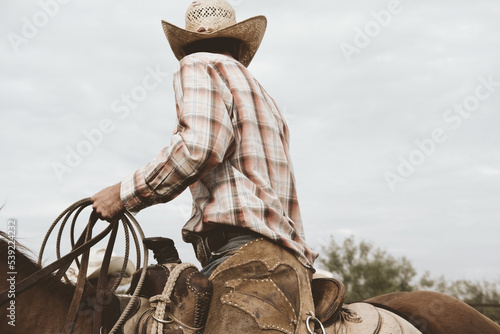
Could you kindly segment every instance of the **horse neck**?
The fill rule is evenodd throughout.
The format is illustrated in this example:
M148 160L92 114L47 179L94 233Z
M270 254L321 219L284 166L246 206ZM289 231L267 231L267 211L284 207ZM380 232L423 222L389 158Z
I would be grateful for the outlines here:
M28 289L16 297L16 312L19 316L20 321L16 321L16 333L62 333L64 328L67 314L70 307L73 294L75 290L73 286L59 282L55 282L50 279L46 279ZM76 321L74 333L92 333L92 315L93 309L88 306L80 310ZM84 303L86 298L84 296Z
M5 320L0 323L0 333L61 333L64 327L66 315L70 307L75 288L73 285L65 283L51 276L50 276L33 285L21 293L15 291L15 297L10 299L7 305L0 306L0 319ZM0 271L0 291L4 291L10 288L10 283L7 279L14 278L16 283L19 282L41 268L22 252L23 247L19 247L16 251L15 267L16 271L15 275L7 274L6 270ZM92 321L92 312L90 311L92 304L84 308L80 311L76 322L74 333L91 333ZM0 268L7 268L7 245L6 241L0 238ZM15 327L9 325L5 319L9 319L8 315L12 313L8 308L12 302L15 308ZM91 300L84 296L84 303Z

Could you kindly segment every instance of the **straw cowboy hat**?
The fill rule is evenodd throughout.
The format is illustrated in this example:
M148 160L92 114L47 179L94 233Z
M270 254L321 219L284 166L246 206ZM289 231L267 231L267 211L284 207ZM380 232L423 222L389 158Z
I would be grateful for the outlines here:
M90 279L94 278L98 278L103 260L104 259L105 249L99 249L97 250L91 249L89 258L89 262L87 272L87 278ZM121 272L124 260L124 257L116 256L112 253L108 270L108 275L113 276L118 276ZM128 260L126 269L120 285L124 285L130 283L132 279L133 274L135 270L135 265L129 260ZM79 271L77 266L75 262L73 262L68 270L66 274L70 280L74 283L76 283L78 276Z
M242 41L242 47L239 61L245 66L249 65L261 43L267 26L267 19L263 16L258 16L250 18L241 22L237 23L234 9L224 0L198 0L192 2L188 8L186 14L186 29L180 28L172 24L162 20L163 29L173 51L178 60L182 59L186 54L183 48L189 44L200 40L220 37L233 38Z

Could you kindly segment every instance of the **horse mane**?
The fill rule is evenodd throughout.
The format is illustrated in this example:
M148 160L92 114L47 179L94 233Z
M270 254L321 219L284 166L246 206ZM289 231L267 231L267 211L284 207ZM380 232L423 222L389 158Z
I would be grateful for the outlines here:
M31 250L16 241L15 245L16 253L16 268L20 264L22 265L22 269L26 270L35 271L40 269L40 266L32 259L36 256ZM11 239L8 234L3 231L0 231L0 236L3 238L0 238L0 254L7 254L9 242ZM21 252L18 251L21 250Z
M20 292L16 292L16 298L20 297L23 298L23 302L19 301L18 311L24 313L34 309L38 314L49 317L45 319L29 320L28 329L34 326L41 327L39 332L48 333L43 330L44 326L52 329L51 319L57 322L54 326L58 327L58 322L64 324L63 320L70 307L76 288L74 284L65 282L52 274L31 285L25 290ZM28 254L35 255L31 251L24 246L16 242L15 245L15 269L17 273L17 281L21 281L42 268ZM77 332L88 332L87 327L92 325L92 318L96 297L96 292L94 287L86 284L83 297L80 303L77 320L81 317L78 327ZM113 294L112 299L103 305L103 311L102 315L103 319L102 325L109 330L120 317L120 300ZM12 250L12 240L7 233L0 231L0 267L7 267L8 250ZM47 306L52 303L58 305L59 309L55 310L47 310ZM0 290L8 288L8 281L1 279L0 283L3 287ZM0 325L0 332L5 328ZM61 312L53 314L54 311Z
M26 247L16 241L15 246L16 251L15 254L16 270L19 276L18 279L23 279L43 268L33 260L34 253ZM75 288L74 284L67 283L55 278L52 274L39 282L42 283L45 291L50 294L56 294L62 296L72 296ZM8 252L9 241L11 239L5 231L0 231L0 254L7 254ZM2 256L1 261L6 260L8 256ZM31 256L27 255L31 253Z

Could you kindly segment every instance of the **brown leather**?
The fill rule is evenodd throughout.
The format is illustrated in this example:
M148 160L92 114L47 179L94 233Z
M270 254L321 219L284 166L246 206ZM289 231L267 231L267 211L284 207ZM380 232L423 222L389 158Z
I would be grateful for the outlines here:
M97 215L94 210L91 215L86 229L79 238L72 251L65 256L38 271L16 284L16 291L21 292L35 284L41 279L49 275L54 271L59 270L56 276L61 276L61 273L66 270L70 263L80 255L82 255L80 270L73 297L67 314L63 333L72 333L78 316L79 307L83 298L87 283L86 276L89 258L90 248L105 237L110 231L111 233L106 252L107 254L101 267L101 276L106 276L99 279L99 287L104 287L107 285L106 275L108 270L110 258L118 228L118 221L114 221L103 231L92 239L92 230L98 219ZM93 333L98 334L102 332L102 316L104 308L102 302L109 299L109 292L101 288L96 295L96 301L94 307ZM0 305L2 303L0 295Z
M119 225L117 219L109 224L111 231L102 264L98 281L97 288L95 295L95 300L93 316L92 334L98 334L102 333L103 319L104 301L109 300L113 298L111 291L107 289L108 283L107 275L111 256L114 246ZM73 333L73 327L76 322L79 308L81 303L85 288L88 287L86 278L89 259L90 247L83 254L81 264L74 295L68 312L66 318L63 333ZM85 232L85 244L92 240L92 230L98 218L96 212L92 211L90 218L89 223ZM80 238L79 243L82 242Z
M171 302L166 311L164 320L168 320L171 314L172 318L180 320L164 326L164 333L180 333L189 334L196 333L188 328L203 328L205 324L212 292L212 288L211 284L206 277L195 268L191 267L182 271L177 280L171 296L169 296ZM155 313L154 308L146 312L139 321L138 329L140 334L146 334L156 320L152 317ZM164 276L158 279L163 282L166 282L170 273L179 264L166 264L161 266L167 269L162 271L153 270L154 274L149 274L150 268L148 268L148 277L159 277L162 272ZM157 291L157 287L151 286L152 280L146 280L144 286L146 290L152 292ZM163 286L157 294L161 294L164 290ZM145 293L141 291L141 296Z
M266 239L260 238L248 243L242 247L232 256L218 267L209 278L213 285L214 291L204 334L237 333L264 333L268 334L283 333L307 333L306 320L310 314L314 314L314 310L308 270L299 262L295 256L283 248Z
M207 245L209 249L213 252L218 250L226 244L227 244L230 239L240 236L251 235L255 234L255 233L245 228L238 227L236 226L222 225L214 229L210 230L206 236L207 240Z
M169 269L163 265L156 264L148 266L146 276L140 291L139 294L140 297L149 298L162 293L170 273ZM127 292L127 294L131 294L135 290L142 272L142 268L134 272L130 287Z
M65 320L65 326L63 330L63 334L72 333L76 322L77 315L81 302L84 293L86 278L87 271L89 259L89 249L83 253L79 272L74 294ZM85 240L88 240L91 236L91 228L88 228L85 233ZM84 241L78 240L82 242Z
M316 278L312 280L311 286L312 290L316 316L323 324L324 326L328 326L337 320L345 298L346 290L342 282L332 278Z
M143 333L139 327L139 321L143 316L150 308L149 300L145 298L140 297L133 299L133 306L126 319L123 328L123 332L129 334L141 334ZM122 313L130 302L132 298L130 295L118 295L120 302L120 313Z
M169 238L159 237L148 237L143 240L144 245L149 249L153 251L154 257L159 264L166 263L181 263L180 259L173 240Z
M57 243L69 218L74 214L71 226L71 242L72 248L71 252L45 267L37 271L16 284L16 293L20 294L44 278L56 272L53 276L56 280L61 279L65 274L72 261L79 263L78 258L82 254L82 261L74 295L67 314L65 323L62 333L73 332L80 306L84 293L94 295L93 290L85 291L90 287L86 278L90 248L99 242L111 232L111 234L98 281L98 290L95 296L94 311L94 320L92 333L97 334L107 333L114 324L115 316L113 308L119 309L119 303L111 288L107 289L108 285L107 278L109 263L120 221L125 225L131 225L127 218L127 215L138 225L134 218L126 211L120 218L113 221L100 233L92 238L92 230L99 218L96 212L92 210L87 226L75 244L74 241L74 225L83 209L89 206L93 203L89 197L74 203L58 216L47 233L42 245L39 257L39 264L43 256L43 252L47 241L55 226L61 222ZM8 301L8 289L0 294L0 306ZM135 240L136 238L135 231L131 228ZM107 312L103 321L103 312ZM59 258L59 245L57 245L58 254ZM120 328L117 334L122 332Z
M65 265L70 265L72 261L85 252L105 237L111 230L114 227L110 225L99 234L90 240L83 242L85 234L84 232L81 237L82 242L76 244L75 248L71 252L36 272L16 284L16 293L18 294L22 292L45 277L49 275ZM9 300L8 296L9 290L7 289L0 294L0 305L5 304Z
M88 225L86 229L79 238L72 251L51 264L43 268L16 284L16 291L18 294L35 284L45 277L57 270L65 271L72 261L82 254L83 254L81 267L82 269L76 286L75 293L66 318L66 324L63 330L64 333L72 333L77 315L79 306L84 293L86 278L86 269L88 265L88 257L90 248L105 237L109 233L118 229L118 223L111 224L103 231L92 239L92 230L98 219L94 210L90 217ZM4 291L0 296L0 305L4 303L8 300L7 291ZM92 332L99 334L102 322L98 320L96 325L100 326ZM97 317L101 318L103 309L101 306L96 312ZM107 273L108 268L104 268ZM114 246L112 242L111 248Z
M151 328L153 321L155 321L152 317L154 314L154 308L149 308L148 310L142 313L138 321L137 326L137 331L132 333L143 334L152 334L150 330L149 331L148 332L148 328L151 329Z
M203 267L207 265L212 252L215 252L225 245L231 239L239 236L252 235L256 235L258 234L245 228L227 225L220 225L208 231L195 235L191 235L189 240L193 245L197 259L198 259Z
M111 289L108 289L108 271L113 249L115 243L119 225L117 220L112 222L113 228L110 235L101 266L100 272L98 280L97 289L95 299L94 311L93 326L93 333L98 334L103 333L101 329L103 322L103 315L104 303L112 297L112 293Z
M174 318L179 319L181 323L186 324L194 328L200 328L204 327L208 313L209 304L212 293L212 286L207 277L194 268L190 268L185 270L184 270L178 279L171 297L171 301L170 312ZM183 331L186 333L191 333L188 331Z

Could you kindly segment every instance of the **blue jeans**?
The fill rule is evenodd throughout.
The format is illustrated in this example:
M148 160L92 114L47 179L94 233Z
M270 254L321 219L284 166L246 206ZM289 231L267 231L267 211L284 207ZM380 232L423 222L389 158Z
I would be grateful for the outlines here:
M234 254L235 250L236 251L249 242L258 238L257 236L251 235L246 235L242 236L235 237L229 240L228 243L223 246L218 250L212 253L208 264L201 271L205 276L209 277L214 272L216 268Z

